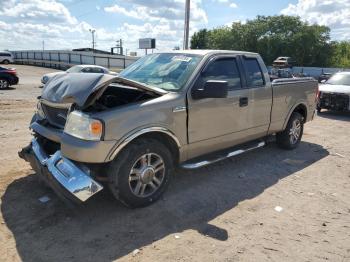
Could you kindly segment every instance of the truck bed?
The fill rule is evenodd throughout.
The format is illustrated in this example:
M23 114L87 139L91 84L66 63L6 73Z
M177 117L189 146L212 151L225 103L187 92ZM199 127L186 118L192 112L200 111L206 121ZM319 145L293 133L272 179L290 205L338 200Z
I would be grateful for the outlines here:
M308 77L298 78L277 79L272 82L273 101L271 111L271 122L269 132L270 133L278 132L284 128L289 117L294 108L295 105L301 104L305 106L305 114L306 112L305 122L310 121L316 108L315 100L316 98L316 93L318 89L318 82L314 78Z

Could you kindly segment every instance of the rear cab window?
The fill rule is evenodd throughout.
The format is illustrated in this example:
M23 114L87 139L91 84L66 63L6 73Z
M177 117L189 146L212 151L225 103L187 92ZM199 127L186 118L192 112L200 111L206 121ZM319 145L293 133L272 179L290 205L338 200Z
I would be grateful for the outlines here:
M257 59L253 58L243 57L243 64L246 74L246 78L247 86L252 88L257 87L264 86L265 84L265 80L259 63Z
M202 75L202 81L205 82L209 80L218 80L227 81L228 83L228 90L232 90L241 88L241 81L240 74L237 63L236 58L232 57L226 57L224 58L219 58L211 62L205 70Z

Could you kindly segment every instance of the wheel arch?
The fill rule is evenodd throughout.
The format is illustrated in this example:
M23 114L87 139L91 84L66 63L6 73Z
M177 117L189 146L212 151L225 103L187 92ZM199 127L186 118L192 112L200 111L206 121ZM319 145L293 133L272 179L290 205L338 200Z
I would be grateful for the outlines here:
M303 102L299 102L294 105L289 112L286 118L283 126L283 130L285 129L290 118L292 114L292 113L296 112L300 113L303 116L304 124L306 120L308 115L307 107L305 103Z
M159 141L169 148L174 158L175 163L179 163L180 155L180 150L181 145L179 140L174 133L167 129L163 127L148 127L135 132L129 135L120 142L116 146L110 153L108 159L110 161L114 159L122 150L124 148L129 144L137 139L150 138L154 139Z

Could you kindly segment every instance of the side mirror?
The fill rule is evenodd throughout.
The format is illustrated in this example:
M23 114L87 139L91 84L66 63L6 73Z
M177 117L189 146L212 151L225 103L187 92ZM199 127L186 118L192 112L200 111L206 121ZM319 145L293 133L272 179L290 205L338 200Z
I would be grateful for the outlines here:
M325 79L321 81L322 84L326 83L327 79L326 81Z
M194 99L215 98L226 98L228 93L228 83L227 81L213 80L210 80L206 81L203 87L203 88L194 89L192 92L192 98Z

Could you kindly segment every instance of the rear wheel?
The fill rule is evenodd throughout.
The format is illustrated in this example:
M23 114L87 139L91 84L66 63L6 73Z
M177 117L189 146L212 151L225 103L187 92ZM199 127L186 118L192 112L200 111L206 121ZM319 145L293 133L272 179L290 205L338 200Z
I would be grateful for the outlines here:
M285 149L292 149L296 148L299 144L303 134L303 126L304 122L303 117L300 113L294 112L291 116L288 122L287 126L285 130L277 134L276 139L279 146Z
M9 86L9 81L6 79L0 79L0 89L7 89L10 85Z
M173 168L173 164L171 154L167 147L158 141L153 139L141 139L133 142L124 149L111 164L108 175L109 179L109 187L115 197L128 207L141 207L149 205L160 198L164 192L170 180Z
M5 64L9 64L9 60L4 60L3 63Z

